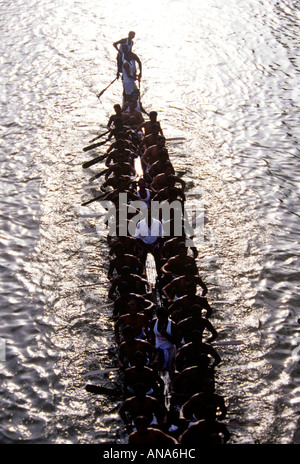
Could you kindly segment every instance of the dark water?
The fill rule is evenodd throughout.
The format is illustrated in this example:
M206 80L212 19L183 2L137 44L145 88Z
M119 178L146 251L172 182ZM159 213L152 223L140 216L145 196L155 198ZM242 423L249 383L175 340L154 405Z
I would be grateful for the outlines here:
M107 252L102 208L95 203L87 208L79 205L91 197L90 175L99 171L99 165L87 173L82 170L81 163L96 153L83 153L82 149L106 124L114 103L120 102L121 82L115 82L99 101L95 95L115 78L115 51L111 44L132 30L136 31L135 50L143 61L142 100L146 110L156 109L167 138L184 137L185 141L169 142L168 148L175 168L186 180L188 198L202 206L205 212L204 237L198 237L199 267L209 289L209 299L215 310L213 323L220 333L220 340L243 340L245 344L222 347L219 351L223 361L218 371L218 389L228 400L231 443L299 443L299 359L300 327L298 323L299 291L299 66L299 4L296 0L267 1L207 0L131 2L85 0L41 1L1 1L1 231L0 237L1 315L1 396L0 443L124 443L127 439L119 420L117 400L85 393L86 371L112 366L116 360L111 318L111 301L107 299ZM101 378L107 387L114 382L114 374Z

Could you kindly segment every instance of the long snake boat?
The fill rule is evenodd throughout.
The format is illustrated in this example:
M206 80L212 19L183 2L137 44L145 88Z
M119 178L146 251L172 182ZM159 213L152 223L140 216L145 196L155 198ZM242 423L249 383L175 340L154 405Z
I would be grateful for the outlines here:
M200 275L197 260L198 252L193 242L194 231L185 210L186 196L184 180L177 175L169 155L168 146L171 141L165 138L155 110L147 114L134 98L117 105L105 131L90 142L107 135L108 139L86 146L83 151L95 150L109 141L110 145L105 153L83 163L83 169L104 163L97 174L93 173L90 181L101 180L100 190L96 190L94 197L85 201L84 206L99 200L106 212L107 240L109 297L113 302L111 316L114 322L117 365L112 366L118 376L117 388L105 388L95 381L105 370L87 372L86 390L92 394L106 394L116 396L120 401L119 414L127 434L127 443L151 446L182 444L193 447L203 444L215 444L226 443L230 438L226 420L228 416L226 401L218 392L217 370L222 368L221 358L217 350L219 346L226 345L226 341L216 342L218 334L212 323L214 312L206 296L208 289Z

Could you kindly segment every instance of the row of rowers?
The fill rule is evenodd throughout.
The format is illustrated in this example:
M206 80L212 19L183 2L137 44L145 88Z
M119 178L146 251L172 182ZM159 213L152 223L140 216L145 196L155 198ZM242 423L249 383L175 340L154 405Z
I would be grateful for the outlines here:
M151 200L160 201L166 200L173 201L177 199L183 203L185 199L184 189L186 182L176 175L166 147L166 141L155 111L149 113L149 120L145 121L142 112L136 109L136 103L132 101L125 105L125 110L118 104L114 106L115 112L110 118L107 126L110 131L109 139L115 139L108 149L105 154L106 158L105 164L107 169L101 172L106 177L100 188L103 193L108 194L101 196L103 200L118 201L119 192L127 192L129 201L142 200L149 207ZM139 156L141 160L142 176L136 171L135 160ZM134 184L132 178L140 177L139 182Z
M168 202L176 196L184 203L184 182L176 176L166 148L166 141L156 120L156 113L151 113L153 120L141 121L134 127L130 127L128 118L123 120L119 117L117 105L116 116L110 118L109 127L115 139L107 151L107 164L106 181L100 186L106 197L119 207L119 193L126 191L130 200L138 198L146 201L148 213L136 226L134 235L120 233L121 225L117 223L114 234L108 234L109 256L108 278L110 282L109 297L114 300L113 315L118 355L119 374L122 380L124 400L121 405L119 412L127 432L129 444L156 445L179 443L194 446L203 443L220 444L229 441L230 434L224 422L227 410L224 398L216 392L217 374L216 368L221 362L221 357L211 343L217 338L217 332L210 320L213 315L213 311L206 297L208 289L200 276L196 261L198 253L195 247L186 245L185 233L174 235L174 228L168 228L168 234L163 234L163 227L151 231L153 220L148 200L157 198ZM146 276L146 259L149 252L153 255L156 264L158 293L154 291ZM144 175L137 181L133 180L134 173L134 159L141 154ZM152 136L156 143L146 143ZM165 377L169 380L166 394Z

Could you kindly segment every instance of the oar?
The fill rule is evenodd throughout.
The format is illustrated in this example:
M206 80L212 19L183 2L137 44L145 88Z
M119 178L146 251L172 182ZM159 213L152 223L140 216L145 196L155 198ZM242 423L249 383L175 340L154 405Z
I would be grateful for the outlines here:
M187 139L184 137L174 137L172 138L166 138L166 141L183 141Z
M94 376L94 375L105 374L112 372L117 371L120 369L118 368L105 368L107 369L102 369L98 370L90 371L84 374L83 373L83 377Z
M100 142L84 147L83 150L85 152L90 150L94 148L96 148L105 144L109 139L105 139L107 140Z
M107 131L97 136L91 140L90 139L90 143L91 143L105 135L111 131L109 130L107 130Z
M91 183L95 180L99 178L99 177L103 175L103 173L101 172L97 174L90 178L89 182Z
M85 388L88 392L96 394L103 394L113 396L121 397L122 393L120 390L113 388L109 388L103 387L99 385L87 384Z
M102 194L96 197L81 204L81 206L85 206L93 202L98 200L99 199L103 198L107 193L102 193Z
M241 345L245 343L241 340L227 340L229 341L212 342L212 345L217 346L228 346Z
M105 174L107 173L105 172L107 172L109 168L107 168L101 171L101 172L97 174L97 178Z
M141 101L141 97L140 84L140 79L139 81L139 100L140 108L141 112L142 112L148 116L149 116L149 115L145 109L144 109Z
M87 161L82 164L83 169L85 169L103 160L107 155L105 154L100 156L99 156L91 160Z
M107 85L108 86L104 88L97 96L99 99L107 89L117 80L117 76L111 83Z

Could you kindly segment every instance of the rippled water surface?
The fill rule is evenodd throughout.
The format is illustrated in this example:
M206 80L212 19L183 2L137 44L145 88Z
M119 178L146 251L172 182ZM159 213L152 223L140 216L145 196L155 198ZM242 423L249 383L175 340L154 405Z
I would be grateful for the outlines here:
M218 369L218 389L228 400L231 443L299 443L299 315L299 101L299 5L298 1L236 0L111 1L1 0L1 213L0 256L1 302L0 443L126 443L127 438L118 415L118 401L109 397L93 396L85 391L85 372L114 365L116 356L111 319L111 302L107 297L107 249L101 220L103 212L97 203L82 208L81 203L92 196L90 177L101 169L101 165L94 166L88 173L82 170L81 163L102 151L83 153L82 149L106 124L114 103L119 102L122 90L120 81L113 84L99 100L96 95L115 78L115 51L111 44L132 30L136 32L135 51L143 61L142 102L147 110L156 109L167 138L184 137L183 141L170 141L168 147L175 169L187 181L187 196L205 207L204 239L198 236L199 268L209 288L209 299L215 310L213 323L220 333L220 340L243 340L245 344L220 347L222 363ZM107 387L116 381L111 373L102 379Z

